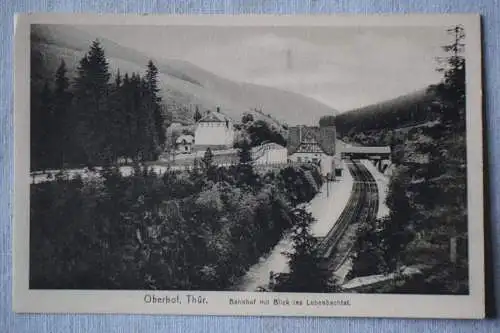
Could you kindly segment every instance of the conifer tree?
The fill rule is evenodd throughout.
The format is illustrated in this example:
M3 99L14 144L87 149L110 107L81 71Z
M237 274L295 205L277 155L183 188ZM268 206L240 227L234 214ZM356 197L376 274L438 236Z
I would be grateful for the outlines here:
M389 219L390 223L380 223L379 231L381 242L379 245L383 253L384 262L389 271L397 269L400 265L404 250L413 237L411 220L413 222L413 210L408 197L408 184L410 184L410 179L406 171L403 169L394 174L389 185L388 194L386 201L387 206L390 210Z
M287 275L279 277L277 283L273 287L273 291L280 292L317 292L319 293L335 291L335 285L332 278L332 273L327 269L323 267L317 247L317 240L311 233L310 226L314 219L310 213L302 209L295 209L294 214L295 224L292 229L293 252L285 253L289 259L289 263L290 271Z
M53 140L50 132L51 124L53 120L53 99L52 92L47 81L45 81L41 90L38 95L34 97L38 103L32 105L32 116L31 123L36 125L32 127L31 139L32 159L32 168L36 170L43 170L52 167L52 160L53 154L51 147Z
M66 75L67 73L67 69L64 60L62 60L56 72L55 77L54 100L54 116L51 133L52 138L52 142L51 146L54 151L54 163L57 168L63 168L66 163L71 161L69 161L71 150L71 125L69 121L69 115L71 104L71 94L69 91L69 80Z
M42 146L42 129L40 125L43 115L40 98L43 85L43 54L31 47L30 66L30 115L31 119L30 124L30 145L31 149L30 164L30 168L32 171L40 169L40 150Z
M142 160L141 153L142 155L141 148L144 142L143 137L146 134L142 131L143 125L143 118L140 113L142 96L141 91L141 82L140 77L136 73L132 73L130 77L129 87L130 101L130 108L129 113L131 117L130 146L131 156L134 161Z
M448 56L439 59L443 64L436 70L443 73L443 79L441 83L430 88L436 93L438 100L441 104L442 120L446 123L461 128L465 128L465 59L463 55L465 44L464 45L465 33L464 29L460 24L446 31L451 35L452 39L451 43L442 47L444 51L448 53Z
M127 72L123 77L123 82L120 89L120 95L121 105L124 116L124 126L122 136L123 153L126 158L137 162L136 140L135 138L137 113L136 112L136 97L133 88L133 79L135 75L133 72L131 77Z
M251 186L255 185L256 180L256 176L253 169L252 163L252 159L251 148L250 144L246 139L241 141L238 153L239 157L239 163L237 168L239 175L239 183L244 184Z
M76 112L78 124L76 131L78 142L82 149L85 155L85 162L91 165L96 165L107 162L111 159L111 149L108 131L111 120L109 116L108 104L109 84L110 74L108 68L108 63L103 49L97 39L92 44L88 53L81 60L77 70L77 76L75 80L75 89L74 108Z
M205 170L207 170L211 168L213 164L213 153L212 153L210 148L208 147L204 154L204 156L202 159L202 163Z
M109 97L109 118L110 120L108 132L109 145L111 146L111 161L116 162L119 157L126 157L126 138L127 132L125 106L123 99L124 96L123 91L123 84L121 74L119 70L117 70L114 81L110 88Z
M162 113L161 102L161 98L159 95L160 90L158 86L158 70L152 60L149 60L147 65L146 80L151 100L151 106L153 110L154 125L157 137L156 140L159 145L164 146L166 138L164 128L164 119Z
M158 139L158 128L155 115L157 110L153 91L151 90L151 86L147 78L140 78L140 82L139 89L141 98L140 101L139 115L140 141L141 159L146 160L153 160L157 158L159 144Z
M248 141L244 140L243 141L240 146L239 153L239 163L243 165L245 165L251 163L252 159L251 152L251 147Z
M193 118L196 123L202 118L202 116L199 110L198 104L197 106L196 104L195 111Z

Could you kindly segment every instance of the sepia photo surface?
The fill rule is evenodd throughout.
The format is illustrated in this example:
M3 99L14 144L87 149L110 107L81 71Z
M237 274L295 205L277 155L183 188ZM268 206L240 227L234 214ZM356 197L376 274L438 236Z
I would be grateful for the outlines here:
M151 16L48 14L27 14L16 17L15 114L14 309L20 312L74 312L254 315L482 318L484 314L483 189L480 20L477 15L323 16L316 17L228 16Z

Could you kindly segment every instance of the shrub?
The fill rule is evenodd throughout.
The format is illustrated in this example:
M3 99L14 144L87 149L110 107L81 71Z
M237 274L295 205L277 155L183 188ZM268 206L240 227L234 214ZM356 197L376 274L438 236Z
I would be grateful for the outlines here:
M109 168L85 181L60 179L52 182L33 184L31 188L30 287L36 289L156 289L219 290L228 288L281 239L285 231L293 226L292 209L295 204L309 200L315 194L315 188L306 178L305 173L314 171L301 168L290 168L270 178L268 183L254 183L241 186L238 167L214 170L214 180L207 180L202 170L188 174L169 172L160 177L153 172L137 166L134 173L126 178L117 169ZM298 179L289 185L283 176Z

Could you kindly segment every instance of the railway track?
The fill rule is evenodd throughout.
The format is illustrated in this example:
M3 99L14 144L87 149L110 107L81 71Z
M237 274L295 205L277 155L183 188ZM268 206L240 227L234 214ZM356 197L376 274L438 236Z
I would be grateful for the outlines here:
M366 223L376 218L379 204L378 188L375 180L369 170L358 160L353 160L352 163L347 164L354 181L353 188L347 204L336 222L327 234L318 245L319 251L322 258L328 263L328 267L334 272L346 261L354 246L354 240L343 240L344 236L349 226L355 223ZM343 244L342 248L338 248L341 241L347 244Z

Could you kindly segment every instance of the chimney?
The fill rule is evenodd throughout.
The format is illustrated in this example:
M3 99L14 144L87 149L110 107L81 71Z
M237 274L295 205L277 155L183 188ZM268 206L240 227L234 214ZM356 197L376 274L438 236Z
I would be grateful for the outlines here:
M218 113L220 113L220 106L216 106L218 107L216 108Z

